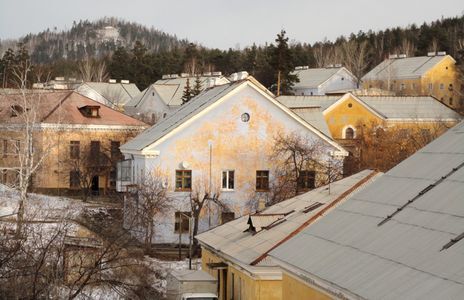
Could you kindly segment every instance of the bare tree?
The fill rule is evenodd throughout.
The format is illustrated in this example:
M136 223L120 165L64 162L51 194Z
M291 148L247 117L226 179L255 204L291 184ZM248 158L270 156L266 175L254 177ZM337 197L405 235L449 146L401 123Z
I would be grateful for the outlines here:
M368 49L368 42L364 41L359 43L353 39L342 44L343 54L343 64L354 74L358 81L358 85L360 83L360 79L364 74L365 70L368 65L368 58L369 54Z
M136 210L131 212L137 219L138 225L142 227L145 234L144 241L146 250L150 250L155 231L155 218L165 215L172 207L172 200L168 193L168 182L167 180L158 169L156 169L148 174L143 174L140 179L137 185L133 187L128 195L130 203L136 203L135 207L131 207L131 209Z

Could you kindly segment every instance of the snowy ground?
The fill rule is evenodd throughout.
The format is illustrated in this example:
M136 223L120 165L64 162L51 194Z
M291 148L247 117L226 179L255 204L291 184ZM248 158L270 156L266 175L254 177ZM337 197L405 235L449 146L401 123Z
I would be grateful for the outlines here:
M29 198L26 204L26 218L33 221L32 227L40 227L40 229L51 234L59 223L64 218L68 220L77 219L82 213L91 211L100 214L108 214L104 206L99 206L94 203L86 203L80 200L36 194L29 194ZM180 261L165 261L147 256L138 259L140 263L150 270L150 281L153 282L153 288L161 294L165 294L167 274L172 270L188 269L189 265L188 259ZM1 227L13 229L19 202L19 192L0 184L0 215ZM121 292L109 287L101 286L87 287L76 299L125 299ZM192 269L201 269L201 263L199 259L192 260ZM67 229L69 234L76 229L79 225L70 222Z

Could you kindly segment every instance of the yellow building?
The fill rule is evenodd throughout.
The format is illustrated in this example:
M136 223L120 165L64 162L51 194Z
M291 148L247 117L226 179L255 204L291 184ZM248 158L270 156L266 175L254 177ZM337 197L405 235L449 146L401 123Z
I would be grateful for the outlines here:
M282 271L268 254L274 248L285 243L300 231L314 223L331 211L333 207L343 202L348 195L369 184L377 178L377 172L367 170L330 184L330 191L324 186L267 208L262 211L238 218L201 234L196 237L202 247L202 269L218 279L218 285L219 299L259 299L263 300L274 299L287 299L289 291L283 290L283 284L286 279L286 275L282 275Z
M464 98L462 94L462 83L458 79L458 73L456 67L456 61L444 52L431 52L428 56L412 57L406 57L403 55L391 55L390 58L382 62L364 76L361 80L364 89L377 88L394 92L400 96L405 95L412 96L429 95L435 97L443 103L456 109L464 106Z
M342 96L282 96L277 99L303 118L307 120L306 111L310 109L319 111L323 118L333 139L343 146L358 160L369 164L354 167L355 171L367 167L387 170L393 165L389 162L396 162L396 158L404 154L392 153L390 158L385 152L378 151L373 157L371 152L380 146L384 148L396 144L405 144L398 146L400 152L403 147L405 157L411 154L460 121L462 117L457 113L431 96L365 96L348 93ZM320 121L313 117L309 122L317 122L313 125L321 129ZM350 167L350 163L348 162L345 169Z
M20 170L26 166L25 158L32 149L34 162L29 166L39 166L31 179L32 190L53 193L78 192L85 185L81 182L86 180L88 187L94 191L110 189L114 189L116 181L116 161L122 158L118 147L127 141L145 128L146 124L123 114L97 102L71 91L59 92L29 91L22 95L19 91L0 96L0 182L12 185L18 185ZM31 149L26 149L26 141L28 137L33 140Z

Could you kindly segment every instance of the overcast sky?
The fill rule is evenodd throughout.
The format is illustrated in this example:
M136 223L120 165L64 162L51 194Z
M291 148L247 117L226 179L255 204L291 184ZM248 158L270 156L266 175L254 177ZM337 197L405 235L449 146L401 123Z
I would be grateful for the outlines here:
M368 0L326 0L322 1L308 0L237 0L233 1L215 0L124 0L9 0L0 0L0 39L17 38L31 32L36 33L48 28L69 29L72 25L73 20L87 19L94 20L106 16L113 16L153 27L203 45L222 49L248 46L254 42L261 44L273 41L277 32L284 28L291 40L311 43L326 38L332 40L341 35L347 35L353 32L384 29L396 26L406 26L413 23L420 24L445 17L462 15L464 8L464 0L388 0L384 1Z

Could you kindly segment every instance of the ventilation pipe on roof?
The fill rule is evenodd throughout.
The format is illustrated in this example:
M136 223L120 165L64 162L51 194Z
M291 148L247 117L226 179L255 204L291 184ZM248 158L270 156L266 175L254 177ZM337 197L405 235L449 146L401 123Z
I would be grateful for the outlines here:
M116 79L109 79L109 81L107 82L112 83L116 83L117 82Z
M212 76L221 76L222 74L222 72L218 72L220 71L216 72L212 72Z
M131 82L128 80L121 80L121 82L120 80L121 84L128 84Z
M438 53L437 51L437 56L445 56L446 55L446 51L439 51Z
M210 72L205 72L204 71L203 76L210 76L213 74Z
M170 77L171 76L167 74L163 74L165 75L162 75L162 79L169 79Z
M398 57L398 55L396 54L390 54L389 57L389 59L397 59Z
M235 73L234 73L229 76L229 80L233 82L236 81L245 79L249 76L248 72L244 71L239 72Z
M400 54L399 53L398 58L405 58L408 56L405 54Z
M180 77L184 78L189 77L189 73L182 73L181 72Z
M433 57L437 54L434 52L428 52L427 55L429 57Z

